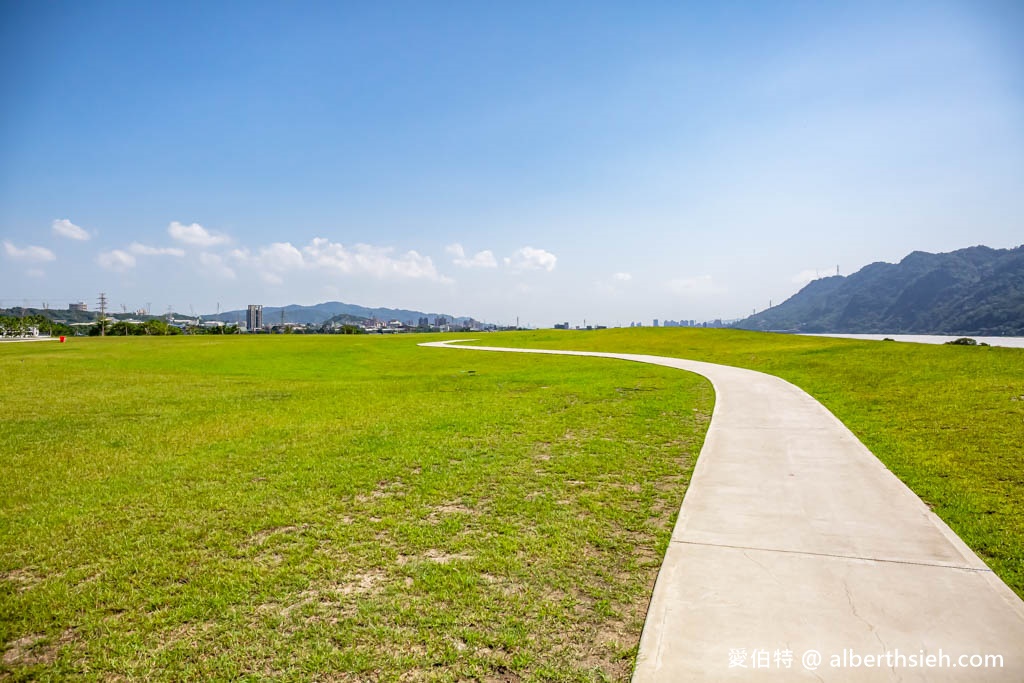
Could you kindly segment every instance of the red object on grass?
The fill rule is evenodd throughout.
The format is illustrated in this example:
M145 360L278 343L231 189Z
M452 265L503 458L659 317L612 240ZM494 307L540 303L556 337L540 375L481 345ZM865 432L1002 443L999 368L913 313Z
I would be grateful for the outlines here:
M61 343L65 343L65 336L60 336L59 338L59 342Z

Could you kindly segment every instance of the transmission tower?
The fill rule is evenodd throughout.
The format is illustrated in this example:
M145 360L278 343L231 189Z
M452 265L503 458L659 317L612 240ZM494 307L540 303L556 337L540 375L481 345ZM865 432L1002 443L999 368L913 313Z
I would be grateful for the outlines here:
M106 311L107 303L107 298L105 294L101 292L99 296L99 301L98 301L100 312L100 320L101 336L105 336Z

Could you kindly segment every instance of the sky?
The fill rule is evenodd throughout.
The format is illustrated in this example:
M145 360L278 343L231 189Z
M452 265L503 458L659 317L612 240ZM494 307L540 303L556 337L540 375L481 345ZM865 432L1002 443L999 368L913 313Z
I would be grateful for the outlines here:
M1003 249L1024 243L1024 5L1018 2L513 2L34 2L0 0L0 306L65 306L106 294L114 309L199 312L336 300L368 306L399 307L538 326L739 318L783 300L817 276L851 273L874 261L896 262L913 250L940 252L981 244Z

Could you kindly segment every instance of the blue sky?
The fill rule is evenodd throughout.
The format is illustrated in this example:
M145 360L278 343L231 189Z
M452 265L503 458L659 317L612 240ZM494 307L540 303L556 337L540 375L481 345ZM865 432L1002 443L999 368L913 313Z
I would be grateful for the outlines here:
M702 3L262 3L0 2L0 305L62 305L106 293L117 308L196 311L331 300L465 314L492 321L628 324L631 320L737 318L790 296L814 275L853 271L875 260L895 261L914 250L945 251L977 244L1008 248L1024 241L1024 8L1014 2Z

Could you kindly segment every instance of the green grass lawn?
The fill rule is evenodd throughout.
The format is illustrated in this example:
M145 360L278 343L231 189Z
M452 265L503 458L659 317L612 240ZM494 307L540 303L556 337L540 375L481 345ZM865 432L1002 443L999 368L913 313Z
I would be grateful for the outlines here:
M0 416L0 678L53 679L611 680L628 680L652 585L714 403L710 386L698 377L670 369L605 360L476 353L417 348L427 336L72 339L69 344L0 344ZM1020 594L1024 592L1024 350L849 341L715 330L637 329L588 332L536 332L481 335L485 344L651 353L719 362L771 372L800 385L830 408Z
M649 595L712 408L713 395L706 381L680 371L599 360L467 353L415 347L428 336L71 339L70 343L0 344L0 639L3 649L0 679L193 680L208 679L363 680L626 680L631 672Z
M925 501L1012 588L1024 598L1024 349L954 346L847 340L722 330L640 328L593 331L548 331L486 335L480 340L487 345L520 346L642 353L690 358L760 370L787 379L820 400L862 440L881 461Z

